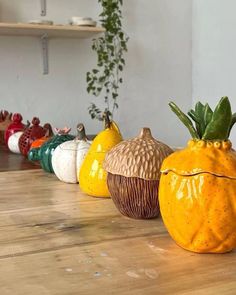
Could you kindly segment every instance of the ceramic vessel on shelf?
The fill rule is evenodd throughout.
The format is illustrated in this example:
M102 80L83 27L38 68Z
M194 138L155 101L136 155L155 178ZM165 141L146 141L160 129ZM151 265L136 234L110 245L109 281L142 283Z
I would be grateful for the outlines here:
M196 119L196 129L190 119L172 102L170 105L172 109L190 131L193 139L189 141L188 146L181 150L175 152L165 159L162 165L159 192L160 208L163 220L170 234L177 244L187 250L200 253L222 253L230 251L236 247L236 152L231 148L231 143L228 139L230 130L235 122L236 114L232 116L230 103L227 97L223 97L213 112L210 108L208 104L204 105L199 102L194 109L188 113L190 117Z
M96 27L97 23L98 22L94 21L91 17L83 17L73 16L69 22L71 25L78 26L87 26Z
M115 122L109 119L109 116L106 112L104 116L105 124L105 129L97 135L92 143L90 148L83 162L78 176L81 190L89 195L96 197L109 197L110 195L106 182L107 178L107 174L103 167L103 163L105 156L108 151L122 140L122 136L118 127Z
M73 140L75 137L69 134L69 133L71 129L67 128L63 128L65 129L55 129L55 130L57 134L52 137L51 139L46 142L39 148L35 148L30 150L28 154L28 156L29 160L34 161L39 161L43 170L44 169L45 172L53 173L52 160L52 156L57 146L64 142L71 140Z
M78 183L78 177L82 163L89 149L91 144L88 140L86 136L85 129L83 124L77 124L77 133L78 131L77 137L73 140L65 142L59 145L55 150L52 157L52 165L55 175L62 181L68 183Z
M119 211L124 215L132 218L147 219L157 217L159 213L158 190L160 174L160 168L163 160L174 151L165 144L154 139L149 128L143 128L138 136L133 139L124 141L114 147L111 151L107 153L105 161L103 166L108 173L107 182L111 197Z

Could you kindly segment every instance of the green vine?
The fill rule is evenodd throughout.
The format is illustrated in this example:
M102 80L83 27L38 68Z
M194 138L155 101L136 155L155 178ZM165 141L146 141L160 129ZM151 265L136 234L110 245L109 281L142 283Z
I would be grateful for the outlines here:
M123 0L97 0L102 6L103 10L100 16L101 23L105 30L104 35L96 39L93 39L92 49L97 53L97 68L93 69L87 73L87 92L97 97L103 94L104 96L105 110L102 111L94 102L89 107L89 113L92 119L103 120L102 113L105 111L113 118L114 113L118 106L117 100L119 87L123 80L120 73L123 71L125 64L124 53L127 52L127 46L128 38L122 29L122 14L121 7L123 4Z

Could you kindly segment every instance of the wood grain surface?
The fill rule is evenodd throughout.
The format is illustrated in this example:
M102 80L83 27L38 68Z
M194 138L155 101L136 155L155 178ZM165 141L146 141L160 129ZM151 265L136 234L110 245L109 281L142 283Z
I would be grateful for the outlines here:
M165 229L160 218L149 220L133 220L122 216L117 210L110 199L99 199L90 197L81 193L78 185L61 183L54 175L47 174L41 170L30 170L26 171L0 172L0 294L34 295L55 294L59 295L116 294L128 295L167 294L236 294L236 252L214 255L192 253L179 248L171 239Z
M0 23L0 35L13 36L35 36L39 37L46 34L50 37L69 38L90 38L97 34L104 32L104 29L100 27L87 27L83 26L61 25L45 25L39 24L17 23Z
M7 149L7 147L1 144L0 145L0 172L5 171L9 171L38 169L41 168L39 164L35 162L30 162L28 159L21 155L12 153Z

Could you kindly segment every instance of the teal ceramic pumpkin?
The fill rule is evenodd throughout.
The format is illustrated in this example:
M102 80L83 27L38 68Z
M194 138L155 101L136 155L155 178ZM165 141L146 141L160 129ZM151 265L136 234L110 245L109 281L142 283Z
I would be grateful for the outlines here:
M34 148L29 151L28 156L29 160L34 161L39 161L43 170L50 173L54 173L54 172L52 164L52 156L57 146L67 141L74 140L75 136L68 134L70 130L71 129L64 129L60 130L55 130L58 134L54 136L48 141L43 144L40 148Z

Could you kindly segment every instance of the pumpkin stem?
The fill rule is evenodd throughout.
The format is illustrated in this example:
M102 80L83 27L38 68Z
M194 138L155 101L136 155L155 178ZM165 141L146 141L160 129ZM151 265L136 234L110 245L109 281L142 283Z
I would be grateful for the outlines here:
M43 126L43 128L46 132L45 133L45 137L52 137L53 136L53 132L51 124L47 123Z
M105 129L110 128L111 124L111 120L110 120L108 111L105 111L103 114L103 119L105 123Z
M86 134L84 125L81 123L80 122L77 126L77 135L76 139L79 140L83 140L87 141L88 140Z

